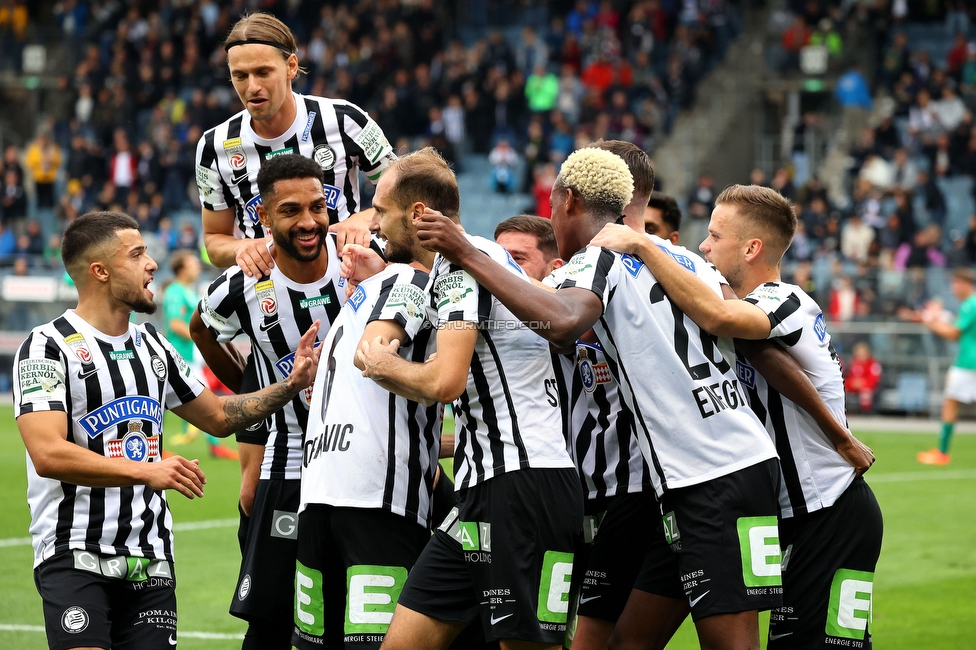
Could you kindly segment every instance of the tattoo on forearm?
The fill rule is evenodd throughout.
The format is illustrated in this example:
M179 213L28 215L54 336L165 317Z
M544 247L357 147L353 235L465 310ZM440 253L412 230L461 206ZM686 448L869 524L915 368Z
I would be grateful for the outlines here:
M243 395L226 397L222 400L226 426L233 431L244 429L266 418L283 407L297 394L287 386L287 382L282 381L260 391Z

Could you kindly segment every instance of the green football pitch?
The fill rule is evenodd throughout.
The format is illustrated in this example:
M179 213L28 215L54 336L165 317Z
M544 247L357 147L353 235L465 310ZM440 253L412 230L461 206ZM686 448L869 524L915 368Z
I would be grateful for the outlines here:
M936 436L930 434L864 432L858 436L875 450L878 461L867 477L882 507L885 520L884 546L875 581L873 628L876 649L885 650L976 649L976 436L960 435L954 441L952 465L942 468L918 466L915 452L932 447ZM211 459L201 438L177 452L199 458L208 480L204 499L190 501L171 493L170 500L177 525L176 541L180 636L181 649L228 649L239 647L244 624L227 613L240 559L236 537L238 470L235 462ZM29 515L26 503L25 452L9 407L0 407L0 640L0 648L45 649L41 603L31 576L32 554L28 536ZM698 647L692 626L687 622L668 648L681 649ZM175 421L168 419L167 430L173 433Z

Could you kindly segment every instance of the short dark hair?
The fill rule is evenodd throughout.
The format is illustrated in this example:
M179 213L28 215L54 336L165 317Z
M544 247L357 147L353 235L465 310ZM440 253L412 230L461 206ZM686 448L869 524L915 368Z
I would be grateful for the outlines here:
M400 207L406 208L418 201L452 219L458 221L460 217L460 199L456 176L448 164L436 149L429 146L393 161L384 173L396 175L388 196Z
M634 183L634 194L642 196L649 196L653 190L655 179L655 173L653 164L647 153L635 144L620 140L605 140L601 139L588 146L610 151L623 159L631 172Z
M197 257L197 252L187 249L174 251L170 259L170 268L174 275L178 274L186 264L187 260L191 258Z
M771 246L781 256L789 247L795 234L797 219L792 202L773 189L762 186L750 185L730 185L717 196L716 205L725 204L734 206L740 215L747 218L757 233L761 233L763 241Z
M535 215L521 214L502 221L496 227L494 233L494 239L498 239L499 235L505 232L519 232L534 235L537 240L537 247L543 254L547 262L559 256L553 227L550 220Z
M80 277L76 277L79 265L85 261L85 256L94 249L113 239L118 239L117 232L121 230L139 230L138 222L126 213L105 211L93 211L80 216L68 226L62 238L61 249L62 261L70 277L78 284Z
M681 210L674 198L661 192L653 191L650 196L648 207L654 208L660 210L662 215L662 221L673 231L679 231L682 218Z
M262 197L273 195L275 183L284 180L314 178L324 185L324 177L321 167L311 159L297 154L286 154L273 157L262 164L257 177L258 188Z

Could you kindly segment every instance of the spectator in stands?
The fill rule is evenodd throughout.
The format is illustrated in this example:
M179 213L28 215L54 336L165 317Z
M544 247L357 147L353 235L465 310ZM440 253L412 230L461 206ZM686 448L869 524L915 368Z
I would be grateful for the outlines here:
M2 194L0 194L0 219L5 229L18 234L25 231L27 215L27 199L22 180L18 178L16 171L9 168L4 174L3 179Z
M750 173L750 179L749 184L753 185L762 186L768 186L765 173L762 169L757 167L753 169Z
M907 192L911 192L914 188L918 179L918 169L914 162L909 158L907 150L900 148L894 152L893 171L893 181L892 185Z
M692 189L687 198L687 213L689 218L686 223L687 230L685 240L696 244L702 242L707 234L707 227L714 205L716 194L713 187L714 183L712 176L708 172L699 176L696 186Z
M841 243L841 252L844 257L860 264L867 262L871 246L875 238L875 230L863 222L859 214L853 213L842 228Z
M489 154L489 162L491 166L490 186L493 191L500 193L511 193L516 191L517 183L515 168L519 161L517 152L512 148L507 139L501 138Z
M780 41L780 45L785 55L781 68L781 72L785 72L799 69L799 58L801 50L809 43L812 32L808 26L802 15L796 15L790 25L783 33Z
M109 171L110 179L115 188L116 194L119 200L124 201L127 197L130 190L136 185L138 176L138 158L132 151L128 135L124 129L119 128L114 131L113 140L115 151L109 162Z
M62 159L61 149L52 139L49 125L43 125L37 137L27 148L25 163L34 183L38 209L53 209L55 204L54 185Z
M941 237L941 230L938 225L933 224L916 233L911 243L906 242L901 244L896 251L894 259L894 267L897 271L912 268L945 267L945 255L940 251Z
M17 244L17 238L13 230L0 223L0 266L10 266L13 262L13 257L15 253Z
M559 80L555 74L547 71L544 64L537 64L527 78L525 88L525 95L528 101L529 110L535 113L548 112L555 107L559 93Z
M549 163L545 164L536 166L533 175L533 183L531 192L535 201L535 211L538 216L550 219L551 215L550 195L557 176L555 164Z
M861 413L873 413L875 396L880 383L882 372L881 364L872 356L869 344L863 340L854 344L850 363L846 366L845 389L848 393L857 397L858 405Z
M788 171L786 168L781 167L776 169L772 179L770 180L769 187L775 190L785 197L791 200L795 199L796 192L795 187Z
M891 114L886 112L883 116L879 124L874 131L874 140L876 148L879 153L887 158L893 156L896 150L902 146L900 135Z
M910 52L907 45L908 41L905 33L900 31L895 33L889 46L885 48L882 63L882 74L885 85L889 90L893 90L895 83L908 68L908 64L910 57Z
M935 180L927 171L919 171L917 177L916 192L920 194L922 198L922 202L928 214L930 221L938 225L944 225L947 212L947 206L945 197Z
M870 111L874 105L867 82L859 67L855 65L846 72L838 79L835 91L835 97L845 110L855 108Z
M852 320L858 312L860 298L851 278L846 275L835 279L833 288L831 289L828 316L832 322L846 322Z
M933 109L939 124L944 131L952 131L956 129L963 120L966 110L965 105L955 92L955 82L951 80L942 87L942 95L940 100L933 102L934 106Z

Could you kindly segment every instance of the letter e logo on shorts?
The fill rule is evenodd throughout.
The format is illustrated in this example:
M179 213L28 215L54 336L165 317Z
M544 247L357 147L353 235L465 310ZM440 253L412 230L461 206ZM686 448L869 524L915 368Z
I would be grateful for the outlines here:
M307 567L300 562L296 562L295 607L295 623L304 633L314 636L324 636L324 611L323 582L321 572Z
M774 515L764 517L742 517L737 520L737 529L739 537L742 562L744 583L746 587L781 586L781 552L779 543L777 519Z
M565 624L567 620L570 585L573 566L574 554L554 551L547 551L544 557L540 585L537 615L539 621Z
M872 615L873 573L844 569L838 569L834 576L831 585L826 626L825 631L828 636L861 640L870 632Z
M404 567L368 565L352 565L347 570L347 597L344 634L386 634L400 594L407 578L407 571Z

